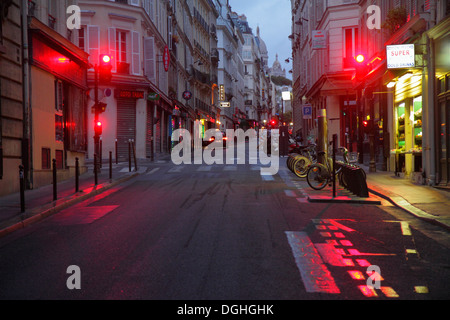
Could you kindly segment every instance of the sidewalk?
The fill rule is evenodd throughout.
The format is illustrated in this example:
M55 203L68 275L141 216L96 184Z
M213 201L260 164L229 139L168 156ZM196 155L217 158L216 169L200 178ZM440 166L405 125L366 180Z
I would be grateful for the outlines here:
M391 172L380 172L370 173L367 166L362 165L367 174L367 181L369 192L387 200L396 206L417 217L426 221L437 224L450 230L450 188L448 191L428 186L414 184L410 180L397 177Z
M336 189L336 197L333 197L331 187L327 187L320 191L313 190L306 184L305 179L298 180L297 185L301 187L308 202L325 203L350 203L380 205L382 199L388 201L397 207L418 218L440 226L450 230L450 189L440 189L433 187L415 184L408 179L396 177L393 172L387 172L379 171L371 173L368 166L357 164L367 173L367 185L369 193L369 198L364 198L358 197L337 184ZM285 168L291 174L290 169Z
M34 223L54 214L63 209L97 195L133 178L139 174L146 172L151 164L150 162L138 162L138 170L134 171L134 163L132 166L132 172L129 172L129 167L128 162L113 164L112 176L112 180L109 179L109 164L103 162L103 167L98 177L98 184L96 187L92 161L86 163L87 168L87 172L79 177L79 188L80 192L76 193L75 186L75 177L68 180L57 183L57 200L53 202L53 185L48 185L37 189L25 191L25 212L21 214L20 197L20 193L16 193L2 197L0 197L0 237L4 236L10 233Z

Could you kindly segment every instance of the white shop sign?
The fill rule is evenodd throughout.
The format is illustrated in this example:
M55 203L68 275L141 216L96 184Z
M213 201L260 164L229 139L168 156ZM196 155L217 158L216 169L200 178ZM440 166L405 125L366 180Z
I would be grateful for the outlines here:
M405 45L395 45L387 46L387 68L389 69L408 68L415 67L415 48L414 44L407 44Z

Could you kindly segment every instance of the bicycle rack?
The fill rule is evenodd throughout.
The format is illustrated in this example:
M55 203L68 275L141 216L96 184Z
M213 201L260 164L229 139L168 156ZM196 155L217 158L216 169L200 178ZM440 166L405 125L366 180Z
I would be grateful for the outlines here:
M336 162L337 166L342 167L342 173L344 177L343 178L345 181L344 187L351 192L360 197L367 198L369 197L369 193L367 184L363 169L357 166L349 164L346 164L340 161Z

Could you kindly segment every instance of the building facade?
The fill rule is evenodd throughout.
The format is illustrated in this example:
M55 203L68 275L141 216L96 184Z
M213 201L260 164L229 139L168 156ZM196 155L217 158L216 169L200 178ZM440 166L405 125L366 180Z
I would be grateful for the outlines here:
M334 134L338 134L340 144L360 154L360 163L369 164L371 170L387 170L420 183L427 183L431 185L448 183L447 147L448 143L447 116L447 87L448 61L442 58L448 47L448 5L446 1L414 1L390 0L349 2L337 1L292 1L293 22L294 94L294 117L298 122L301 118L303 135L313 142L317 137L317 117L321 108L326 110L329 138ZM411 54L413 65L396 67L389 63L393 55L405 54ZM356 79L355 56L362 53L366 59L365 66L367 71L364 77ZM311 113L304 114L304 107L310 107ZM409 46L411 50L399 51Z
M24 137L24 124L26 120L24 117L23 100L23 64L22 53L23 49L22 40L22 9L23 1L17 0L12 1L2 1L0 4L0 195L3 195L19 191L19 167L22 163L26 154L23 149L28 144Z

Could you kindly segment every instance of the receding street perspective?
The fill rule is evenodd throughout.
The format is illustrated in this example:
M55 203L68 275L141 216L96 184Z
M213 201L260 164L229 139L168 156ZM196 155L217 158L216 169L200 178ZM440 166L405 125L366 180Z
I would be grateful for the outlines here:
M388 309L394 301L448 301L450 297L450 2L444 0L31 0L0 0L0 301L145 301L153 314L171 318L260 318L284 319L316 308L321 314L350 311L351 306L321 306L324 301L383 301ZM382 310L368 305L369 314Z

